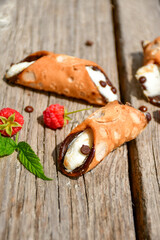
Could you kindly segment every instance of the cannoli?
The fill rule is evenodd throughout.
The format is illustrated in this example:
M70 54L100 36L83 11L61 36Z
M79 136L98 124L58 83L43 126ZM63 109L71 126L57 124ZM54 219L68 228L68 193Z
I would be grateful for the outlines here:
M149 41L143 41L142 44L144 55L144 65L151 63L160 65L160 37L157 38L151 42Z
M59 54L55 54L51 52L44 51L40 51L30 55L20 62L16 64L11 65L10 69L6 73L6 79L10 82L15 83L36 89L54 92L65 95L67 96L85 100L92 104L104 105L108 102L113 101L117 99L117 91L110 81L102 68L95 63L91 61L77 58L66 55Z
M77 177L91 170L98 164L114 149L126 142L136 138L139 133L144 129L150 119L150 114L148 113L145 114L135 109L129 105L124 105L117 101L114 101L99 109L91 115L79 125L73 129L63 142L60 147L58 162L60 171L61 171L66 175L72 177Z
M144 94L147 98L149 102L157 106L160 106L160 37L158 37L152 42L146 41L142 42L142 45L144 53L144 66L138 69L135 76L136 76L136 78L140 84Z

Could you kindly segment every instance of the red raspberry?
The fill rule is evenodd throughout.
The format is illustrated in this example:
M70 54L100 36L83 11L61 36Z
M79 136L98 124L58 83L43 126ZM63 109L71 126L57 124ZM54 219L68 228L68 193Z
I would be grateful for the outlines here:
M9 108L5 108L1 110L0 111L0 133L5 136L12 136L16 134L16 133L20 131L24 123L24 121L23 117L20 113L13 109Z
M64 124L64 106L62 106L58 104L53 105L53 104L48 107L47 108L43 113L43 117L45 125L52 129L62 128Z
M67 110L65 110L63 105L55 104L53 106L53 104L48 107L47 108L43 113L43 117L45 125L52 129L56 130L57 128L61 128L66 124L68 124L68 121L72 119L67 115L74 113L85 110L89 110L88 109L84 109L71 112L67 112Z

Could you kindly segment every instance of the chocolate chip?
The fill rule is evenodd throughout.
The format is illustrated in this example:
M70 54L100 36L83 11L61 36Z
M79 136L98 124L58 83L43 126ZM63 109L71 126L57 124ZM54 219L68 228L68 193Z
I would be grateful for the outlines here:
M90 150L91 150L89 146L86 145L82 145L81 149L80 150L82 154L87 155L89 154Z
M92 66L92 69L95 71L99 71L99 68L95 66Z
M89 40L88 39L85 43L86 46L92 46L93 45L93 41Z
M107 80L107 84L110 86L112 86L112 84L108 78Z
M148 122L151 121L152 118L150 113L148 111L146 114L146 118Z
M143 76L139 78L139 82L142 84L146 82L147 78L146 80L146 77Z
M145 112L148 110L146 106L140 106L139 109L140 111Z
M34 110L35 109L31 106L26 106L24 110L29 113L33 112Z
M14 65L14 63L12 63L11 62L10 67Z
M151 104L158 106L160 106L160 95L159 95L152 97L148 97L149 100Z
M115 95L117 91L115 87L112 87L111 90Z
M146 86L142 84L141 85L144 91L145 89L146 91Z
M106 87L107 83L106 81L101 81L103 80L99 81L99 82L102 87Z

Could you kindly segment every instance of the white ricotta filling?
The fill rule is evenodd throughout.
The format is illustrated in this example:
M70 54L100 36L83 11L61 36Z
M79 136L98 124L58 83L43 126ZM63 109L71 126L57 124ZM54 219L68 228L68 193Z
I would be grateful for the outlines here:
M138 70L135 76L138 81L142 76L146 78L146 80L143 84L146 88L146 90L143 90L143 91L146 96L153 97L159 95L160 95L160 67L159 67L155 64L149 64L145 66L144 66L139 69Z
M142 42L142 46L144 47L147 46L150 42L151 41L145 40Z
M36 61L31 61L33 62L23 62L12 65L9 70L8 70L6 74L6 78L9 78L19 74L21 72L35 62Z
M104 74L99 70L96 71L92 69L92 66L86 66L86 69L91 79L97 87L101 95L109 102L116 100L117 100L118 97L117 94L114 94L111 89L111 86L107 85L104 87L103 88L100 84L100 81L105 81L106 83L106 78Z
M72 171L83 164L87 156L87 155L82 154L80 148L81 150L82 145L86 145L92 148L93 142L93 134L91 129L86 129L86 130L79 134L70 144L64 158L64 167L65 167L67 172L71 172Z

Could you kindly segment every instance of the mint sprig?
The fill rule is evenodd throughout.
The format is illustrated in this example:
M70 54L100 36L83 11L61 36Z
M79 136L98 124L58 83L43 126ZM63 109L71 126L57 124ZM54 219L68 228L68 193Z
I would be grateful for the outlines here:
M45 176L44 173L43 168L38 157L32 149L28 143L24 142L19 142L17 146L17 148L19 152L18 158L21 163L25 166L25 168L38 177L44 180L52 180L52 179Z
M45 176L44 172L43 167L40 162L40 160L28 143L24 142L19 142L18 144L18 135L17 133L16 140L16 141L10 138L2 137L0 133L0 157L11 155L15 150L18 152L18 158L25 168L39 178L43 179L44 180L52 180L52 179Z

